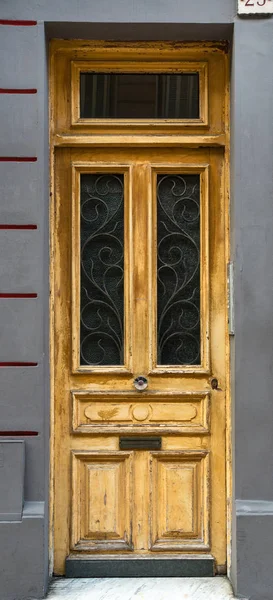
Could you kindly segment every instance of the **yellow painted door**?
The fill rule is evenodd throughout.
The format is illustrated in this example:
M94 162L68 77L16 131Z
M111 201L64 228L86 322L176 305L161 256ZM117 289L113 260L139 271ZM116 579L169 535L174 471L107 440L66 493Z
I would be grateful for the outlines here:
M224 572L226 561L226 478L225 460L226 348L226 276L224 186L224 155L222 149L162 148L76 148L56 149L55 168L54 332L54 419L55 425L54 472L54 572L62 575L67 556L85 559L99 557L213 557L218 570Z

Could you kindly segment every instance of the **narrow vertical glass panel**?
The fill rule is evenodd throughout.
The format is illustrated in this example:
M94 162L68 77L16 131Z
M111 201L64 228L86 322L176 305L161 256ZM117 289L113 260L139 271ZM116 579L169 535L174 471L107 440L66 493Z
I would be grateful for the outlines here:
M157 176L157 246L158 250L157 285L157 345L158 349L157 364L162 365L200 365L200 215L200 176L196 174L168 174Z
M80 117L85 118L95 118L158 119L199 119L199 73L164 74L148 73L90 73L81 73L80 80Z
M124 365L124 320L123 316L124 306L124 252L124 176L120 174L81 174L81 272L80 305L81 314L80 327L80 364L101 366L106 365Z

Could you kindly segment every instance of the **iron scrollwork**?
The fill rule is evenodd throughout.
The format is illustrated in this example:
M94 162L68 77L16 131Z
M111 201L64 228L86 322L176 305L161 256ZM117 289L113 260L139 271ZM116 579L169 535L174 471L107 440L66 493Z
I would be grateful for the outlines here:
M159 175L157 182L158 239L157 305L158 309L157 315L158 365L200 365L200 357L200 177L197 173L182 175Z
M124 361L124 352L123 348L124 330L123 316L124 304L124 236L123 200L124 194L123 175L117 174L81 174L81 268L80 361L82 365L102 366L107 365L122 365Z

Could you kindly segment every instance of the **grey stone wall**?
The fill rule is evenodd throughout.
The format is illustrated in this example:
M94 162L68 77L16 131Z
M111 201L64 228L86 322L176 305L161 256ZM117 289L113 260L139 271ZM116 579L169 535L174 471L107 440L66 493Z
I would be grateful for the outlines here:
M241 595L260 600L270 600L273 596L273 425L272 385L273 381L273 150L273 124L272 109L273 87L273 19L239 19L235 22L232 63L232 101L231 124L232 130L231 167L232 252L235 265L235 338L233 342L234 366L232 374L233 388L233 446L234 466L234 522L233 541L237 554L237 561L233 566L237 590Z
M0 226L37 225L37 229L0 229L0 294L38 294L35 298L0 298L0 333L1 431L38 434L13 436L15 440L25 440L24 506L21 520L0 522L1 582L1 600L18 600L30 597L42 597L46 590L48 565L49 374L48 331L49 264L48 231L49 192L48 187L48 135L47 38L54 37L117 39L232 39L232 78L231 229L232 257L235 263L235 311L236 333L232 342L233 460L234 498L231 576L237 593L253 600L272 600L273 580L272 558L273 552L273 436L272 432L273 308L273 130L272 109L273 87L273 18L237 18L236 0L101 0L39 0L2 0L0 4L0 51L3 59L0 65L0 89L38 89L34 94L1 94L0 157L14 159L23 157L38 159L34 161L0 160ZM35 25L4 23L8 20L37 20Z
M0 431L18 433L10 438L25 441L25 456L23 511L20 521L12 522L0 522L0 543L1 563L0 578L1 600L40 597L45 593L48 577L48 525L49 419L49 378L48 323L49 287L48 274L48 216L49 212L48 171L48 127L46 47L43 24L33 26L8 24L0 24L0 50L2 58L0 68L0 88L6 90L37 89L37 93L26 94L16 93L11 94L1 93L0 176L0 293L7 296L0 298L0 384L1 388L0 417ZM0 20L13 18L6 14L8 5L0 4ZM12 484L12 472L7 468ZM4 435L0 440L11 439ZM18 13L16 19L24 18ZM38 297L23 297L30 294ZM12 227L26 227L21 230ZM0 477L0 495L2 490Z

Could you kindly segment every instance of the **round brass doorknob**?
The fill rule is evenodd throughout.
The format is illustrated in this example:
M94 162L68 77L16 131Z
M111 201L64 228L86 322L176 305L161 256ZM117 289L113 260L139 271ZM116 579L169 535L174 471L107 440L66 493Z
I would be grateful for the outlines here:
M148 381L146 377L142 376L139 376L135 378L133 383L134 383L135 388L139 391L144 391L148 386Z

